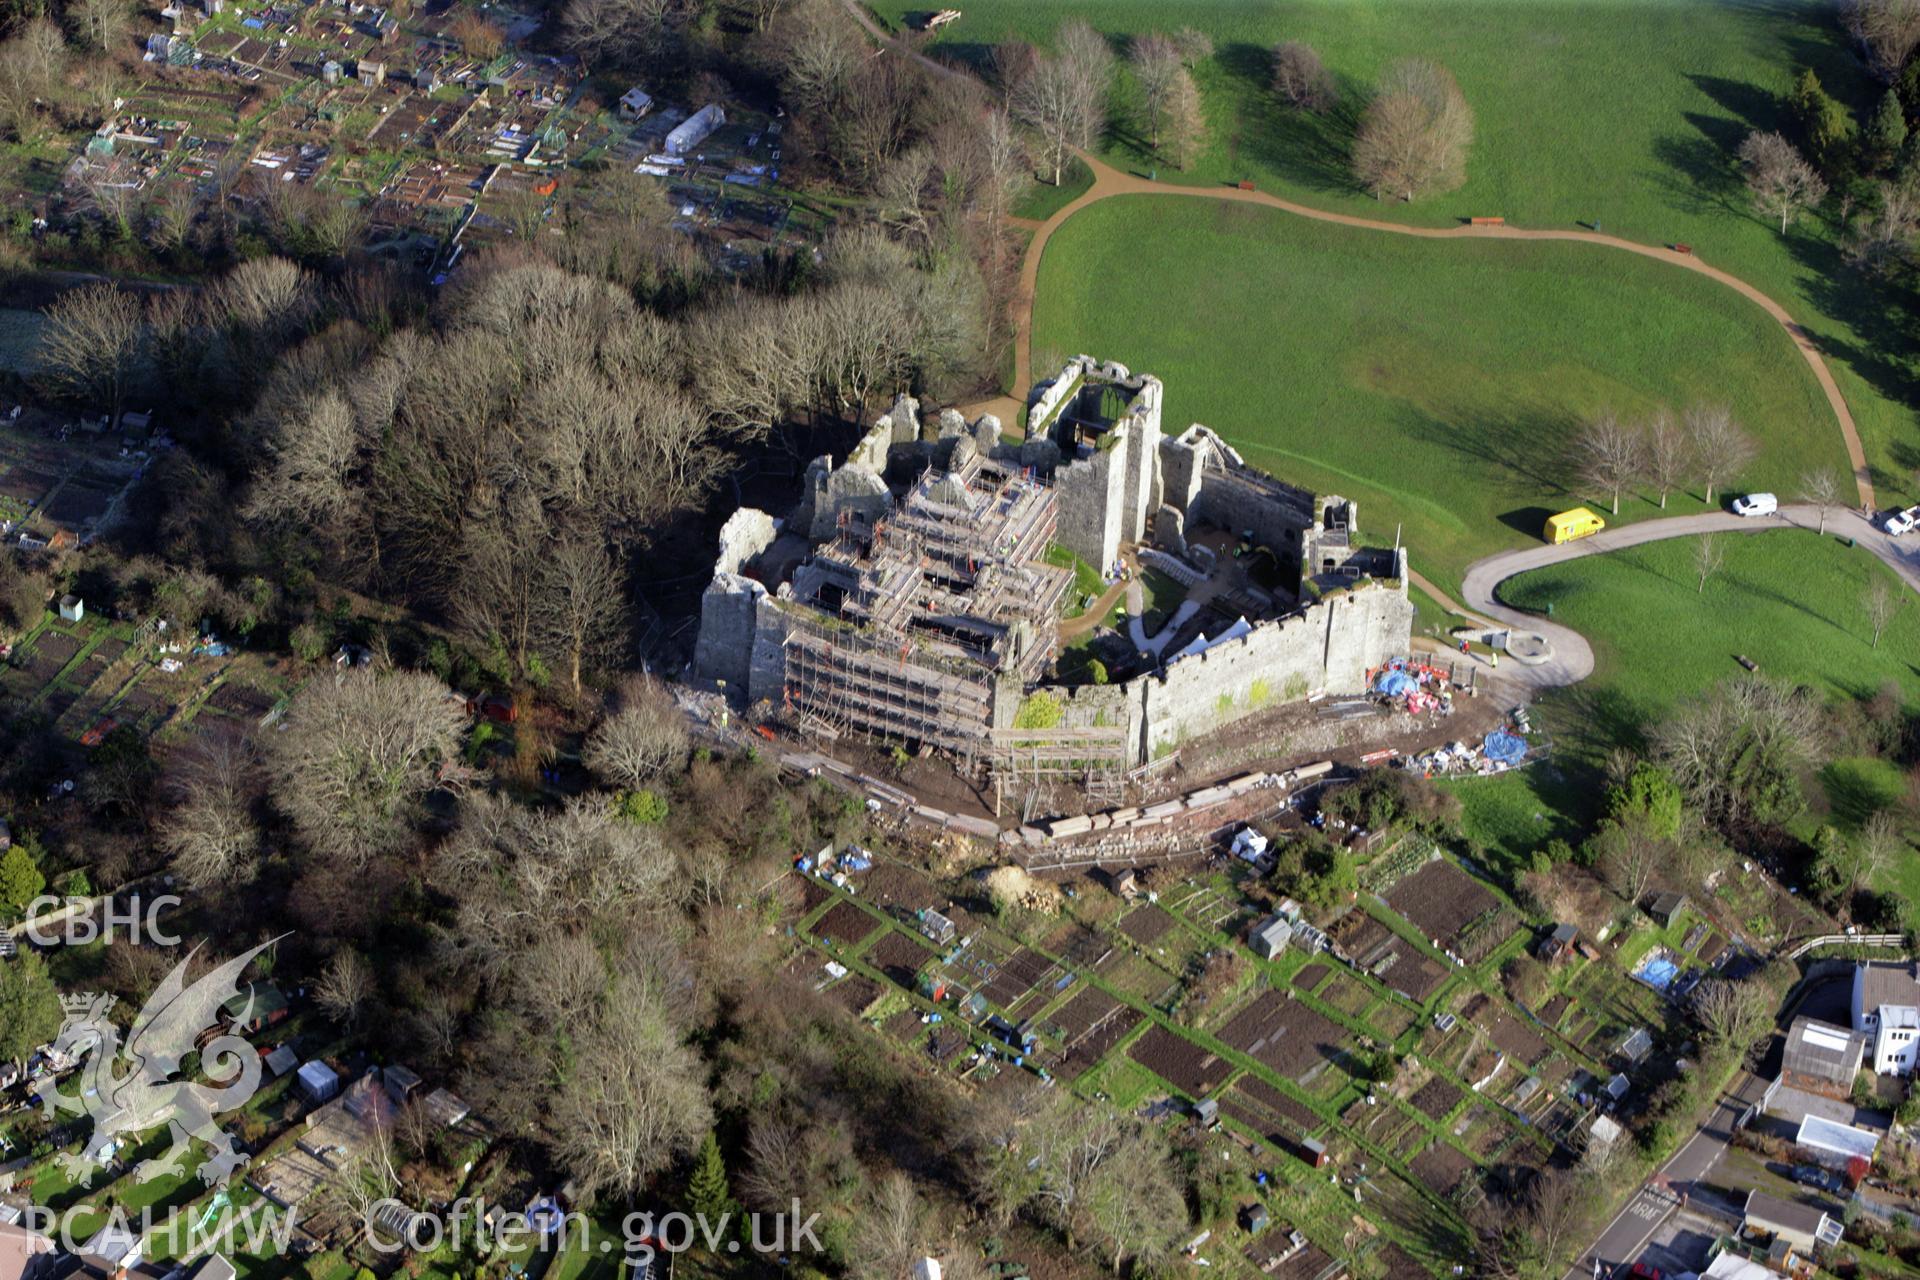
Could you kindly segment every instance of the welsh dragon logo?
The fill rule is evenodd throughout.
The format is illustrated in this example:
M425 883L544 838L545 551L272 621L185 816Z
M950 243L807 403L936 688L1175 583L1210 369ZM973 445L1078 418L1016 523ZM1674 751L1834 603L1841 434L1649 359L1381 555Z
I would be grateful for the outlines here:
M124 1046L109 1016L115 997L91 993L61 997L66 1016L53 1047L71 1059L85 1059L82 1068L67 1079L79 1085L77 1094L43 1089L43 1105L50 1116L87 1116L94 1131L80 1152L56 1157L63 1171L83 1184L119 1143L130 1142L164 1124L170 1129L171 1143L163 1155L141 1162L133 1171L137 1182L181 1172L194 1138L211 1150L197 1172L208 1185L223 1185L246 1160L238 1140L220 1129L214 1117L244 1105L256 1092L262 1075L258 1051L242 1036L224 1032L199 1045L202 1034L217 1027L220 1005L239 993L240 974L274 939L227 961L188 986L186 976L197 947L162 980L131 1025ZM199 1048L199 1075L220 1083L218 1088L181 1077L184 1060Z

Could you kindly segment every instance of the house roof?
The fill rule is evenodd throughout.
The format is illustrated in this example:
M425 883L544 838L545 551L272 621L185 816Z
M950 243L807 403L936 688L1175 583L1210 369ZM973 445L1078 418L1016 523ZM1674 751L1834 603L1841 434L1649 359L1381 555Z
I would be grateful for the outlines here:
M1871 1160L1880 1139L1871 1131L1835 1122L1816 1115L1808 1115L1802 1121L1796 1137L1796 1145L1819 1150L1834 1152L1850 1158L1856 1156Z
M1884 1005L1920 1005L1920 966L1912 962L1898 963L1862 963L1856 971L1856 988L1859 994L1859 1007L1863 1010L1872 1010Z
M215 1254L208 1257L197 1270L191 1273L191 1280L235 1280L237 1270L232 1263L221 1255Z
M1788 1032L1783 1067L1788 1072L1848 1085L1860 1067L1865 1047L1865 1036L1852 1030L1803 1016L1795 1019Z
M301 1066L298 1071L299 1082L314 1092L321 1092L331 1088L338 1082L339 1075L323 1061L315 1059Z
M1257 925L1253 932L1253 939L1272 945L1283 945L1290 939L1293 926L1284 916L1275 915Z
M49 1238L16 1223L0 1223L0 1280L21 1280L36 1271L35 1258L54 1252L54 1242Z
M1548 937L1556 943L1571 944L1577 936L1577 927L1570 923L1562 923L1555 926Z
M1715 1257L1705 1272L1701 1273L1705 1280L1775 1280L1775 1274L1764 1265L1746 1258L1731 1250L1725 1250Z
M1649 904L1650 911L1655 914L1669 914L1680 909L1686 902L1685 894L1671 891L1664 891L1655 895Z
M1766 1229L1784 1229L1809 1236L1817 1235L1828 1216L1816 1205L1784 1200L1758 1190L1751 1190L1747 1198L1744 1215L1748 1221L1756 1223Z

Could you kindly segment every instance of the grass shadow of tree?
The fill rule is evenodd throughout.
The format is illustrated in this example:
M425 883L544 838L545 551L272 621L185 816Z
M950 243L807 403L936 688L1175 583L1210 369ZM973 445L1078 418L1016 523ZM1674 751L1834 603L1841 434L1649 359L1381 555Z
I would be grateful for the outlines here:
M1271 92L1272 57L1269 49L1246 42L1231 42L1217 50L1214 61L1235 99L1235 130L1228 142L1240 157L1311 189L1349 194L1355 190L1350 167L1351 145L1367 95L1365 86L1348 77L1336 77L1337 104L1320 114L1284 107Z
M1569 450L1577 423L1571 415L1553 414L1526 407L1498 408L1482 405L1462 406L1432 412L1410 407L1406 430L1409 437L1452 451L1496 469L1509 485L1509 495L1518 498L1536 496L1542 489L1555 493L1570 493L1573 476Z

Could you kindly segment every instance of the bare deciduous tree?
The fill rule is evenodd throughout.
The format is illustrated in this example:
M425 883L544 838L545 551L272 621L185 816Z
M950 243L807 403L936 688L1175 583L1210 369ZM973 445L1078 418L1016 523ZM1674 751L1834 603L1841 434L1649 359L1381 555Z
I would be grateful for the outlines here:
M1200 29L1190 26L1183 26L1174 32L1173 39L1185 65L1190 69L1214 55L1215 45L1212 37Z
M1862 598L1862 609L1871 630L1872 646L1876 649L1884 632L1894 619L1904 600L1882 578L1876 577L1868 586Z
M68 10L69 21L74 25L77 38L91 48L101 52L110 52L128 41L133 16L130 5L124 0L80 0Z
M197 889L211 889L224 885L246 870L259 837L251 809L260 791L258 764L250 743L238 734L205 733L195 735L180 755L169 785L178 802L159 824L160 846L174 858L174 871Z
M1303 41L1286 41L1276 46L1273 52L1273 88L1280 98L1290 106L1315 113L1322 113L1333 107L1337 94L1334 80L1315 49Z
M1890 82L1900 75L1920 41L1920 0L1842 0L1841 13L1846 29L1861 44L1870 68L1880 79Z
M1846 243L1846 252L1850 262L1874 274L1884 274L1898 269L1911 259L1916 235L1920 233L1920 189L1911 182L1880 182L1875 184L1876 199L1872 216L1855 223Z
M1583 425L1574 443L1576 468L1581 480L1593 488L1610 493L1612 514L1618 515L1621 492L1643 478L1647 469L1645 443L1640 433L1609 412L1600 415Z
M1754 130L1742 143L1739 153L1746 175L1747 186L1756 210L1763 215L1779 221L1781 234L1785 234L1792 220L1803 211L1818 205L1828 189L1817 172L1781 134Z
M1688 409L1683 416L1683 427L1689 440L1694 472L1703 487L1705 501L1712 506L1717 488L1742 474L1754 460L1758 451L1751 437L1734 421L1729 408L1724 405L1696 405Z
M583 750L583 760L594 773L610 784L627 790L652 784L665 772L684 764L690 744L685 718L671 695L658 682L638 677L623 685L618 708L589 734Z
M308 683L287 710L284 730L272 737L273 797L313 850L359 866L407 841L418 802L437 785L439 766L456 755L465 712L443 683L422 673L354 671Z
M1158 1266L1173 1256L1187 1218L1182 1185L1158 1133L1136 1126L1126 1132L1119 1150L1099 1170L1090 1198L1089 1215L1093 1227L1106 1241L1114 1274L1120 1274L1123 1263L1132 1258L1138 1271Z
M46 137L54 128L50 103L65 63L65 46L57 26L45 16L35 16L23 23L11 38L0 44L0 124L21 143L30 145Z
M1827 734L1824 709L1810 693L1749 674L1730 679L1680 706L1652 733L1657 756L1700 813L1710 820L1731 823L1747 820L1783 821L1797 814L1805 803L1799 791L1799 774L1819 760L1826 749Z
M1723 567L1725 555L1724 547L1715 534L1703 533L1696 538L1694 545L1693 566L1697 577L1696 594L1703 594L1705 582Z
M129 386L147 359L148 331L140 298L106 283L86 285L64 294L48 308L35 355L41 375L56 388L97 408L104 406L117 422Z
M1818 512L1818 533L1823 536L1831 509L1839 501L1839 485L1834 472L1826 467L1805 472L1800 479L1799 497L1802 502L1816 507Z
M1150 148L1159 151L1163 132L1167 125L1177 78L1184 72L1183 60L1177 46L1171 38L1159 32L1150 32L1133 38L1129 46L1128 60L1139 99L1139 114Z
M849 1272L858 1280L892 1280L911 1271L914 1261L927 1253L928 1214L910 1178L895 1169L882 1178L869 1197L865 1211L856 1218L849 1259Z
M1711 1044L1723 1052L1742 1055L1772 1025L1775 997L1763 983L1714 978L1701 984L1693 999L1694 1012Z
M448 29L448 33L468 56L489 63L499 55L505 44L505 34L499 26L473 9L463 9Z
M314 987L314 1000L332 1020L344 1029L351 1030L357 1027L375 990L375 977L371 966L357 951L347 948L335 953L326 970Z
M1199 90L1191 74L1183 68L1176 73L1169 101L1166 128L1162 150L1169 162L1182 169L1191 167L1204 147L1206 136L1206 120Z
M704 1086L705 1066L664 1013L659 995L624 982L613 991L596 1020L575 1032L578 1048L574 1067L560 1086L553 1101L556 1152L587 1194L605 1193L628 1197L640 1191L654 1174L691 1149L712 1127L712 1108Z
M317 1199L327 1208L335 1212L357 1232L366 1232L376 1223L375 1216L383 1202L393 1199L399 1191L401 1183L390 1124L376 1119L365 1143L336 1166L332 1177L318 1192Z
M1664 511L1670 492L1683 483L1692 466L1689 440L1669 409L1661 408L1651 415L1642 431L1646 449L1646 477L1657 488L1659 505Z
M1027 74L1016 85L1010 102L1014 116L1040 133L1056 186L1060 184L1068 155L1076 148L1090 148L1105 131L1114 57L1106 39L1082 19L1073 19L1063 23L1056 36L1054 55L1037 58Z
M1353 170L1361 186L1380 200L1390 196L1409 201L1427 193L1456 189L1465 179L1465 157L1473 135L1473 115L1451 74L1441 65L1425 59L1406 59L1388 66L1373 100L1364 112L1353 146Z

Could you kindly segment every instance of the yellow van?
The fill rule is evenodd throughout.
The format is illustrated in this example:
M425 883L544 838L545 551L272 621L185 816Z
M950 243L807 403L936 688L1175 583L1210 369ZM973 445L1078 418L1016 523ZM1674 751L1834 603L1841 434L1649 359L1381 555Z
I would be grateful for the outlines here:
M1605 519L1585 508L1581 507L1550 516L1546 523L1543 536L1549 543L1560 544L1597 533L1605 528Z

